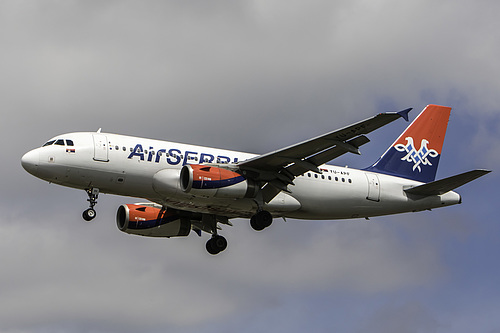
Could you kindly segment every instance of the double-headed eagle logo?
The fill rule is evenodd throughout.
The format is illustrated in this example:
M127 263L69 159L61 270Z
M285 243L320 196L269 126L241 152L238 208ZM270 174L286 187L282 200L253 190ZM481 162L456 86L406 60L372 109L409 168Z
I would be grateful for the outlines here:
M429 160L428 157L436 158L439 155L437 151L433 149L428 149L426 145L430 142L426 139L422 139L418 152L415 147L413 137L406 137L407 145L397 144L393 147L398 151L408 153L400 160L409 162L414 163L413 170L418 169L419 172L421 172L421 165L427 165L432 166L432 164Z

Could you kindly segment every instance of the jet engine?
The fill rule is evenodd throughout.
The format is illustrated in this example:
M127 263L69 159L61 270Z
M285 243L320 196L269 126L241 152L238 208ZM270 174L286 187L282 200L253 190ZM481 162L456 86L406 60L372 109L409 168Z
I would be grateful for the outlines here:
M175 211L171 211L167 209L162 209L152 205L129 204L119 206L116 218L118 228L122 231L131 234L154 237L166 237L187 236L191 229L191 223L190 219L177 215Z
M231 198L250 198L255 197L258 189L254 181L247 179L239 173L226 169L212 166L202 165L185 165L182 169L180 175L180 187L183 192L196 196L204 197Z

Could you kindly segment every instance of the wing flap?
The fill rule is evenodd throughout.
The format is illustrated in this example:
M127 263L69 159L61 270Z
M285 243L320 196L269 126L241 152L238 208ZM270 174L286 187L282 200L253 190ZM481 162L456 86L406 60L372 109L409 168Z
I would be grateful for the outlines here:
M453 176L421 185L410 188L405 190L406 193L410 194L426 196L439 195L443 194L468 183L474 180L491 172L491 170L487 170L477 169Z

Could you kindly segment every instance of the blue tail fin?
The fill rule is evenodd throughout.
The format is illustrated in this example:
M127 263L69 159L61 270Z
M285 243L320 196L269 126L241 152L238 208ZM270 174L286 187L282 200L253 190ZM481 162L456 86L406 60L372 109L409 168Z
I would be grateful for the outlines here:
M428 105L389 148L379 159L378 161L366 170L381 173L407 178L422 182L429 182L435 179L448 122L451 108L437 105Z

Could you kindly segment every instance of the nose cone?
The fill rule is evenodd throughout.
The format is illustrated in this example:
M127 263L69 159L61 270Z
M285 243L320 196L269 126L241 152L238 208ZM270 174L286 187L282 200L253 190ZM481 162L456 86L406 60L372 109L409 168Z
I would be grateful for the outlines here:
M30 151L24 155L21 159L21 163L24 169L28 172L33 175L36 175L38 167L39 161L39 152L37 149Z

